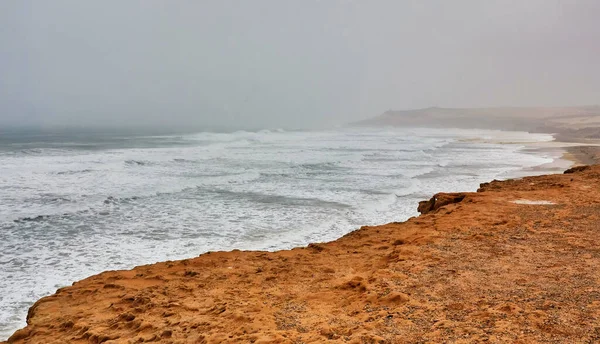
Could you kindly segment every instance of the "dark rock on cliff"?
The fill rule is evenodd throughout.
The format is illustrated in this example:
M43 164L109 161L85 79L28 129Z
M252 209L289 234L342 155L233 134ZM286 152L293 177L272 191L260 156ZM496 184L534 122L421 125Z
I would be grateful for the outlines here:
M583 171L590 169L590 166L585 165L583 166L576 166L568 169L564 171L564 174L571 174Z
M435 195L428 201L420 201L417 210L422 214L426 214L436 210L446 205L460 202L466 197L466 193L439 193Z

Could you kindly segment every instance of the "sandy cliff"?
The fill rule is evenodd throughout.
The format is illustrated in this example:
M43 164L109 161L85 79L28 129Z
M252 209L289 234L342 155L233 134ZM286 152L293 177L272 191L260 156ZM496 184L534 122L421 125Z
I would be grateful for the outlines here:
M269 343L347 342L352 343L399 343L480 342L503 343L569 342L600 342L600 166L581 169L568 174L536 177L484 184L477 193L440 194L420 205L423 215L404 222L359 229L333 242L278 252L212 252L192 259L141 266L129 271L109 271L81 281L37 302L29 311L26 328L18 331L9 339L9 343L135 343L143 342L192 343L244 342Z

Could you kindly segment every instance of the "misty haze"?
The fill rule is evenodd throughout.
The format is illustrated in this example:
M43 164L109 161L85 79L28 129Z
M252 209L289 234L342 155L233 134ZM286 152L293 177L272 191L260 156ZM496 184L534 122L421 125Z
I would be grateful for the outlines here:
M596 0L553 2L542 0L520 1L379 1L374 3L357 1L257 1L249 2L213 1L168 3L160 1L128 2L88 2L59 0L50 2L5 1L0 4L1 25L0 38L0 126L136 127L141 126L182 129L217 126L239 129L284 128L289 129L310 128L341 124L370 117L390 109L401 110L430 107L553 106L596 105L600 82L598 65L600 28L597 21L600 5Z
M0 1L0 282L0 339L12 343L104 343L154 342L175 343L307 343L328 341L356 343L471 342L598 342L598 243L600 191L597 164L600 158L600 2L595 0L319 1L141 1Z

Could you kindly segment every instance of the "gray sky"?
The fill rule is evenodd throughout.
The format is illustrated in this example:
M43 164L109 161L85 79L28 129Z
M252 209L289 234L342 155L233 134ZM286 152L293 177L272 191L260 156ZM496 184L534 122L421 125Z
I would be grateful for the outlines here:
M225 125L235 127L311 127L341 123L376 115L386 110L437 106L452 107L554 105L584 105L600 103L600 0L543 0L337 1L331 0L175 1L133 0L105 1L56 0L50 1L0 0L0 126L17 125L133 126L198 127L206 125Z

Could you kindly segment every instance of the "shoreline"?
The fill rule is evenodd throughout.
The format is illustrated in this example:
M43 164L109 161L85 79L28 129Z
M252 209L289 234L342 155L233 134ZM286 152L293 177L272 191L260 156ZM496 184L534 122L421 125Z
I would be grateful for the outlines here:
M575 166L580 165L593 165L600 164L600 139L595 139L571 137L567 138L560 134L553 134L554 140L553 142L563 145L564 152L563 158L574 162Z
M509 341L534 342L551 340L600 339L600 334L592 331L600 316L600 305L593 293L600 290L599 282L584 276L593 276L600 259L588 238L597 234L597 222L600 218L600 195L588 185L600 182L600 165L569 174L558 174L484 183L477 192L438 195L419 206L422 215L403 222L361 228L334 241L274 252L248 251L210 252L191 259L158 263L121 271L108 271L80 281L36 302L29 311L26 328L16 332L7 343L66 341L75 343L136 341L259 342L268 343L319 342L325 340L337 342L396 342L400 340ZM590 210L583 215L578 213L583 206Z
M600 145L591 145L588 143L581 143L556 141L556 135L554 141L530 143L505 143L508 144L523 144L526 148L523 150L529 151L533 154L540 151L552 154L553 161L551 162L525 169L520 172L518 176L511 176L507 180L526 178L529 176L536 176L544 174L561 172L571 167L589 164L591 162L598 163L600 159ZM344 238L341 238L325 244L333 243ZM150 264L145 266L151 266L163 263L158 263ZM132 271L142 267L140 266L128 271ZM374 227L382 227L388 225L382 225ZM240 251L235 250L231 252L239 252ZM95 275L84 280L95 277ZM310 244L309 247L316 244ZM413 219L412 217L407 222ZM101 275L107 272L102 272Z
M567 148L566 156L574 161L579 165L593 165L600 164L600 145L581 145L579 146L574 146Z
M535 167L523 170L525 176L541 175L552 173L561 173L565 170L572 167L584 165L593 165L600 164L600 141L580 140L576 140L564 141L560 140L561 135L553 134L554 141L530 143L526 145L525 151L536 152L545 152L553 155L553 161L548 163L536 166Z
M393 209L392 211L369 217L368 221L357 221L350 225L341 226L342 222L335 221L337 227L335 231L322 230L320 226L305 226L313 233L330 233L320 237L326 237L326 239L317 238L315 234L312 239L306 239L293 245L282 245L272 248L266 249L281 249L302 246L312 242L327 241L337 239L346 233L355 229L362 225L376 225L393 221L402 221L416 214L413 203L421 199L428 197L433 193L441 190L448 191L475 191L478 184L487 180L494 178L500 179L510 176L512 171L520 171L524 165L531 165L541 163L547 159L538 159L531 156L529 161L527 154L515 153L521 157L511 164L507 171L503 170L485 177L480 176L473 178L469 177L460 187L455 186L446 189L443 181L455 178L449 174L454 172L445 172L439 175L436 187L432 187L428 180L426 180L428 190L423 192L418 192L420 188L415 188L417 195L413 195L407 192L408 196L401 196L401 198L410 197L411 201L405 200L397 200L398 196L391 196L387 198L381 207L383 209ZM10 335L9 331L13 331L20 327L24 326L24 321L28 308L38 299L44 296L54 293L58 287L69 285L74 282L109 269L128 269L141 264L148 264L156 262L164 261L168 259L182 259L195 256L199 253L204 252L211 249L201 249L198 245L188 246L193 248L186 254L180 254L176 257L160 256L137 260L131 259L123 259L129 264L116 266L99 263L92 263L95 269L87 269L87 272L61 279L58 283L54 283L50 286L42 289L43 293L37 293L34 297L30 296L22 298L17 296L21 295L14 287L4 294L13 297L14 300L26 300L26 302L21 302L20 307L3 313L11 316L8 321L2 321L7 325L2 327L0 339L4 339ZM507 135L505 132L497 131L493 131L490 133L482 133L475 130L465 130L456 134L456 138L452 137L449 139L464 141L499 143L516 143L509 149L511 157L513 151L522 146L519 142L528 142L536 140L551 140L550 136L546 134L536 136L523 132L511 133ZM37 269L38 273L26 273L27 277L34 280L45 275L45 269ZM244 249L243 243L234 245L226 246L213 246L212 249L225 249L228 250L237 248ZM472 161L476 159L470 153L464 157L466 162ZM375 204L367 203L365 207L380 207L379 203ZM86 251L84 243L76 248L82 252ZM473 175L481 173L475 168L470 168ZM74 260L62 260L59 264L65 265ZM126 227L127 223L117 224L117 228ZM268 241L276 243L281 239L274 238ZM484 146L479 150L485 153L488 148ZM176 216L171 218L176 222L181 220ZM30 288L33 292L38 291L42 288ZM396 203L398 206L387 207L386 205ZM463 140L458 138L462 136L469 138ZM9 310L9 307L0 307L4 310ZM264 249L266 245L262 247L256 247L256 249ZM502 159L495 160L502 163ZM392 214L392 216L384 216L387 214ZM522 175L531 173L524 173L520 172ZM361 199L359 203L365 203ZM483 138L472 138L471 137L481 137ZM495 164L491 160L490 164ZM185 244L185 240L180 240ZM35 264L30 264L30 266L35 266ZM10 284L6 286L10 289ZM134 252L139 251L136 248ZM17 319L20 321L13 321Z

